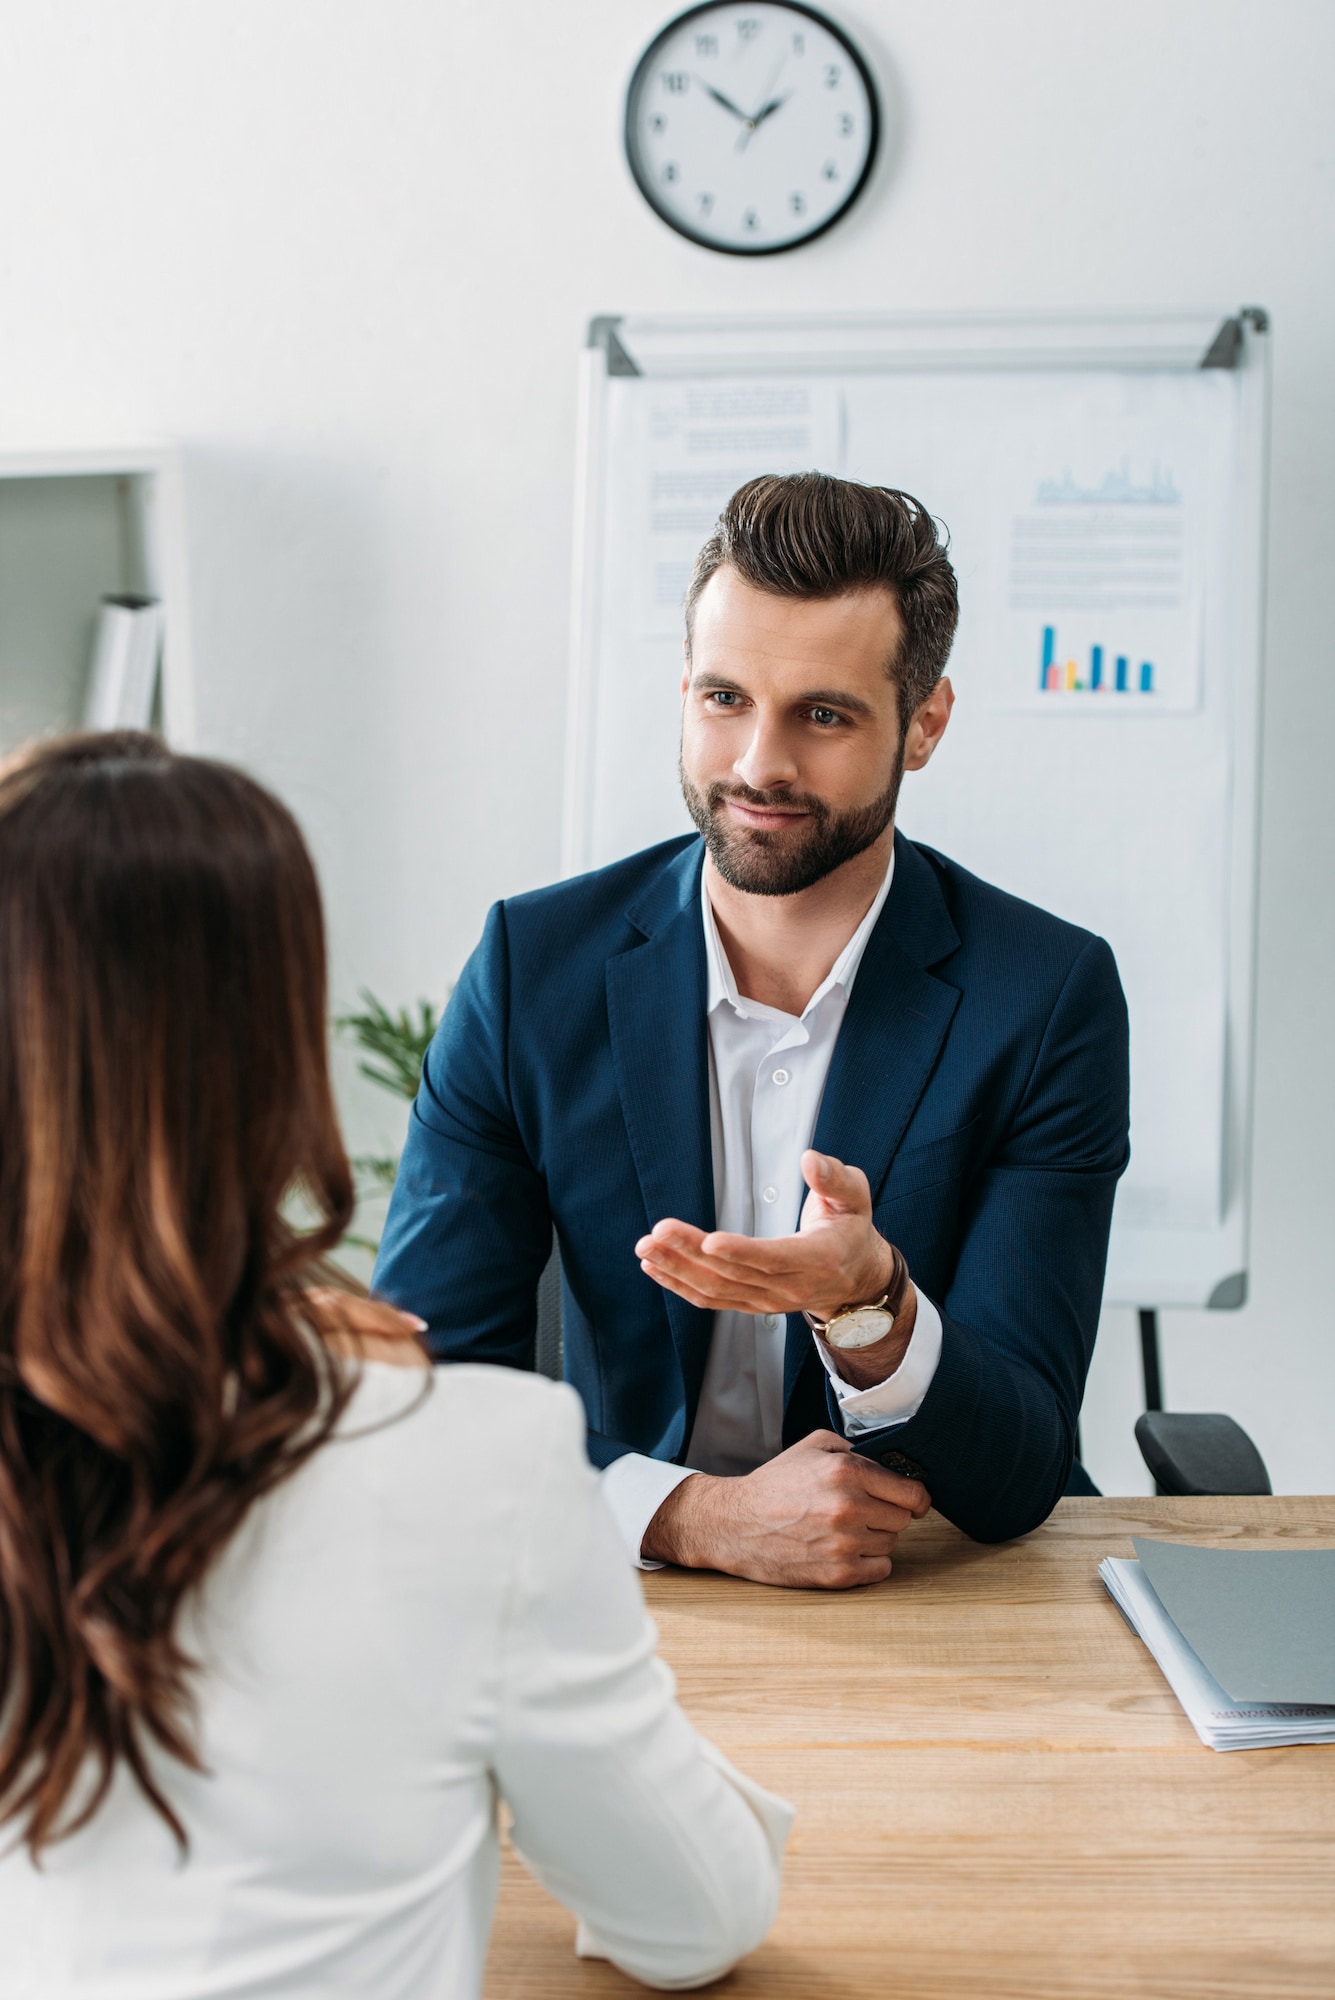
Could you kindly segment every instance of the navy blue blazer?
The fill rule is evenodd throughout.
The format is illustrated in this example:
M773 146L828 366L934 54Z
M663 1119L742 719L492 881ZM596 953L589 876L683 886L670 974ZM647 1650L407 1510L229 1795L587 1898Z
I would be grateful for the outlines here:
M1128 1019L1112 953L1103 941L991 887L940 855L897 834L893 884L862 958L829 1072L813 1144L868 1174L877 1229L904 1251L914 1281L942 1310L941 1363L913 1419L859 1441L859 1450L920 1470L939 1510L977 1540L1000 1540L1031 1529L1048 1515L1071 1475L1078 1413L1096 1332L1115 1184L1128 1158ZM563 1270L565 1371L587 1407L590 1456L601 1467L628 1450L680 1461L692 1431L712 1319L641 1273L633 1245L661 1217L714 1227L699 837L687 835L585 876L495 905L427 1054L374 1280L378 1292L426 1318L437 1357L533 1367L537 1284L557 1231ZM795 1313L786 1333L784 1444L841 1421L807 1326Z

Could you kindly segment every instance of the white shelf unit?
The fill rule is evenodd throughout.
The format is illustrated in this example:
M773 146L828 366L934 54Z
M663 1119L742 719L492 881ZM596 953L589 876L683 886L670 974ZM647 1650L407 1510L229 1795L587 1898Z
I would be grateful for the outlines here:
M190 648L182 487L179 454L168 444L0 450L0 753L7 753L32 737L63 733L82 724L94 628L103 595L136 594L157 598L164 606L164 631L157 711L162 732L175 748L190 749L195 742L195 710Z

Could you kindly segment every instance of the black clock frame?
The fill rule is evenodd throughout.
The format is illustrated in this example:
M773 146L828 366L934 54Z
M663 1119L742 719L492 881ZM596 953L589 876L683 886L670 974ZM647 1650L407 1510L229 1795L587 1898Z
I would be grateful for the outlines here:
M688 241L719 254L744 257L760 257L784 254L812 243L842 220L862 193L872 173L878 155L881 131L880 103L873 75L864 57L843 28L818 9L797 0L771 0L790 13L801 15L819 25L841 45L861 78L867 95L870 123L869 145L861 173L842 203L823 222L786 243L750 246L722 244L702 235L665 210L650 179L639 160L633 123L639 90L663 42L689 20L714 11L727 0L702 0L670 19L642 52L627 86L622 145L634 181L642 197L660 220Z

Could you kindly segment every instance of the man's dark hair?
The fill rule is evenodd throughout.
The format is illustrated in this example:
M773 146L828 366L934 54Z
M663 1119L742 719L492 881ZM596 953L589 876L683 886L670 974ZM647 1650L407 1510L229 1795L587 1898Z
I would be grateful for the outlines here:
M881 586L892 590L906 626L902 654L886 664L897 683L903 726L941 680L959 619L956 578L946 552L948 542L924 506L912 496L894 489L859 484L816 472L758 476L735 491L696 560L684 601L689 653L695 607L707 582L720 567L730 564L752 587L805 600L832 598L862 588Z

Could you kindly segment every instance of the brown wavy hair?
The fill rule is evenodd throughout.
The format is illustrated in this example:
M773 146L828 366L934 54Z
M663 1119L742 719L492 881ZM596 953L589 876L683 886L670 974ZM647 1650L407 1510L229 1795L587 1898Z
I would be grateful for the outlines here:
M145 1752L150 1741L196 1769L189 1658L173 1634L177 1613L257 1498L306 1461L342 1415L352 1383L311 1332L302 1277L341 1237L353 1209L353 1186L333 1107L327 1065L325 943L316 873L292 816L260 786L226 765L174 754L148 735L116 733L40 744L0 766L0 1575L0 1824L18 1821L32 1855L88 1822L103 1801L121 1759L182 1843L186 1835L153 1778ZM295 1194L311 1226L290 1219Z

